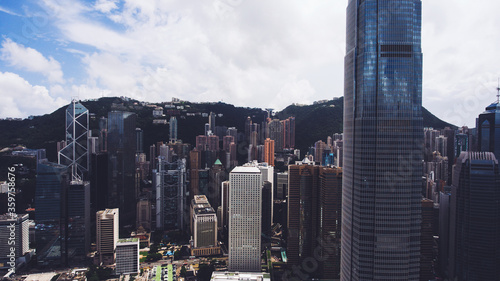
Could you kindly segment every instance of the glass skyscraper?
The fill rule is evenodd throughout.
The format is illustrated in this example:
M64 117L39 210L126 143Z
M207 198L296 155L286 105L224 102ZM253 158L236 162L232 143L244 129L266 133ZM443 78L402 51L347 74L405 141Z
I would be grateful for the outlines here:
M347 10L347 29L345 65L344 134L344 164L342 215L341 280L419 280L422 157L423 134L421 105L422 90L421 13L421 0L349 0Z

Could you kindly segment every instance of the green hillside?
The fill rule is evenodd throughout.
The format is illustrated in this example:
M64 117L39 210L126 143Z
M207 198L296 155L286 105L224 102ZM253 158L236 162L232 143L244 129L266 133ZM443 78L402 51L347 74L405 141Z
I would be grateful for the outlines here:
M0 130L2 134L0 141L0 148L20 144L30 148L46 148L49 160L56 161L56 142L64 139L65 106L49 114L35 117L31 120L27 119L20 121L0 120ZM326 141L326 138L334 133L342 132L343 106L343 97L323 103L303 106L297 105L291 105L275 115L282 120L293 115L296 119L296 146L303 151L318 140ZM214 112L223 116L216 119L216 125L238 128L238 132L244 132L244 124L247 116L251 116L253 121L260 123L267 117L267 113L263 109L238 107L223 103L201 103L179 102L176 106L183 106L178 111L178 138L187 143L194 144L196 136L204 133L204 124L208 122L208 117L202 117L202 113ZM112 110L124 110L133 112L137 114L137 127L144 130L144 151L152 144L161 141L168 141L169 126L153 124L152 106L146 106L135 100L126 100L119 98L102 98L94 101L83 101L82 103L92 115L89 126L95 136L97 136L98 128L98 120L102 117L106 117L108 112ZM423 111L424 123L425 127L443 128L451 125L439 119L425 109ZM169 119L167 110L163 110L166 116L160 118ZM154 105L164 106L166 103L158 103Z

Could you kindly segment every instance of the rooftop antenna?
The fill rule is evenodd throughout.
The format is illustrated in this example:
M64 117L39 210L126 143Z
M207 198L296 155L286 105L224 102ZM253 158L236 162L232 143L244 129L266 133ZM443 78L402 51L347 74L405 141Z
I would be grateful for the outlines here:
M497 103L500 103L500 78L498 78L498 82L497 93Z

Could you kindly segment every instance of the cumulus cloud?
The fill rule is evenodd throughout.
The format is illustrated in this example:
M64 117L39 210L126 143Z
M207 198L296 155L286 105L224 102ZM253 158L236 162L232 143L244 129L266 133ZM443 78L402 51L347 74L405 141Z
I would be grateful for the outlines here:
M100 95L126 96L149 101L163 101L175 97L193 101L223 101L242 106L282 108L293 102L304 103L343 95L343 76L345 45L345 16L347 1L314 0L306 2L298 0L255 1L247 0L174 1L111 0L43 0L42 8L51 20L48 24L55 29L56 39L65 42L65 49L79 59L72 67L72 73L80 71L81 79L67 78L68 83L77 83L62 89L47 84L53 96L68 96L73 94L74 87L81 89L86 87L88 97L95 95L91 90L99 91ZM500 43L497 28L500 24L500 18L495 13L500 7L500 1L487 0L480 5L464 0L442 0L423 3L422 43L424 56L423 104L439 117L459 125L474 126L474 119L494 98L500 62L497 49ZM46 73L51 85L63 79L60 65L51 55L58 59L56 55L44 50L45 57L28 46L17 45L6 39L1 54L5 61L20 69ZM18 49L31 56L33 61L52 72L41 71L42 67L35 67L20 55L11 59L13 51ZM443 105L451 105L452 109L443 110Z
M60 98L54 98L49 95L48 89L43 86L34 86L29 84L28 82L18 75L10 72L0 72L0 92L2 97L2 101L0 104L0 118L12 117L15 118L23 118L32 115L39 115L49 113L68 103L68 100Z
M344 28L342 24L334 24L338 14L343 14L345 9L342 4L319 1L312 6L296 1L280 1L264 4L251 1L146 1L126 0L118 7L114 1L97 1L93 7L117 25L111 26L88 16L89 10L82 2L69 8L74 1L58 0L45 0L46 5L56 19L57 26L69 41L94 47L96 51L84 56L81 63L87 74L89 85L105 89L112 95L128 95L132 97L152 101L168 100L173 96L193 101L216 101L221 100L243 106L268 107L272 103L274 107L282 108L295 101L290 99L290 95L277 97L284 88L310 100L329 98L342 95L342 76L332 78L339 82L333 90L324 85L313 83L317 74L335 60L339 61L338 52L342 58ZM332 34L331 29L341 32L342 36L336 37ZM327 48L335 49L334 54L323 52ZM100 3L113 9L96 8ZM68 13L61 13L65 6L72 10ZM289 77L293 77L302 83L290 82ZM318 28L329 24L333 29ZM323 94L316 98L309 93ZM319 93L314 87L318 87L325 92ZM337 72L344 68L339 64ZM294 91L289 87L298 87Z
M52 57L46 58L39 52L35 49L18 44L7 38L2 42L0 52L0 58L5 61L11 66L27 71L39 73L47 77L50 83L63 83L64 81L60 63Z

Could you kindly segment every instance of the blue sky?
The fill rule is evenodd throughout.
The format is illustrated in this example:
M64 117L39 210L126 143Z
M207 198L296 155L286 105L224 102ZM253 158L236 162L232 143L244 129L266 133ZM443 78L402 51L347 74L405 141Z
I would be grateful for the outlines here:
M289 0L208 0L198 1L90 0L0 0L0 118L47 114L68 103L74 97L86 99L108 96L126 96L146 101L167 101L174 97L196 102L205 101L222 101L242 106L282 109L291 103L305 103L341 96L343 92L343 62L345 51L345 16L346 0L313 0L309 1ZM423 25L422 29L424 60L423 105L440 118L458 125L474 126L475 118L489 103L494 102L500 69L500 32L499 1L484 0L480 4L463 0L441 0L437 1L423 1Z

